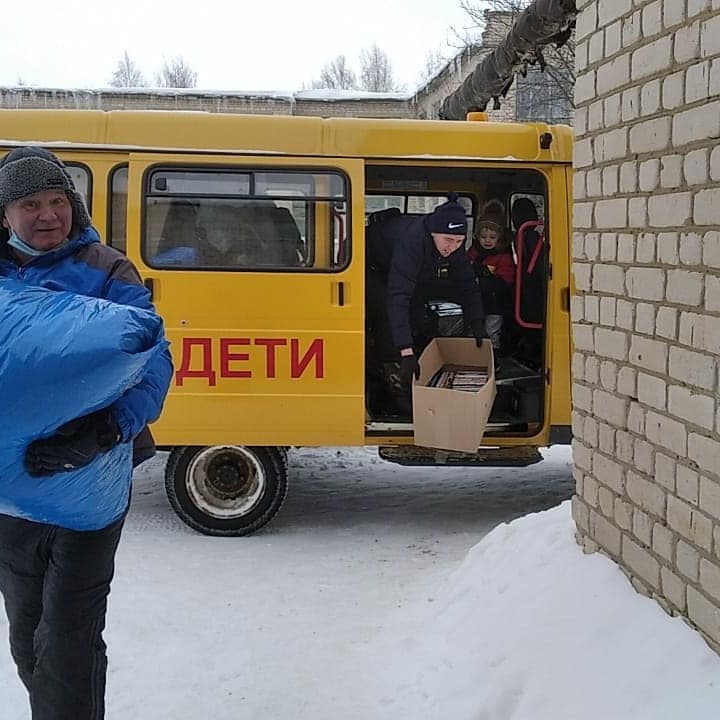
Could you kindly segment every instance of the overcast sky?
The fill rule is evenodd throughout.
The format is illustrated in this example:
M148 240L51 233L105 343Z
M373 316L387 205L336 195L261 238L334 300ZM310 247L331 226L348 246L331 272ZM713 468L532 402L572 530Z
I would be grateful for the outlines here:
M470 23L458 0L304 0L194 0L124 0L110 3L105 0L35 0L25 13L19 4L5 19L0 47L0 86L16 85L20 78L24 84L45 87L97 88L107 86L118 59L125 49L151 82L164 61L180 54L198 74L198 88L224 90L300 90L317 78L323 65L343 53L357 74L360 51L375 42L389 55L397 82L414 90L429 52L439 51L448 58L457 52L453 28L462 32Z

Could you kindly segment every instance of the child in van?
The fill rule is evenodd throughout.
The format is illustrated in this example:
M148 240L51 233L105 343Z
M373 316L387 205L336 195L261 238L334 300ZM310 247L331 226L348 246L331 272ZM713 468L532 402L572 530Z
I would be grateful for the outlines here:
M515 263L510 244L510 234L505 223L503 206L498 200L491 200L484 207L476 223L472 247L468 251L468 257L474 268L480 284L486 315L486 331L496 351L500 350L504 316L510 313L512 298L512 290L515 280Z

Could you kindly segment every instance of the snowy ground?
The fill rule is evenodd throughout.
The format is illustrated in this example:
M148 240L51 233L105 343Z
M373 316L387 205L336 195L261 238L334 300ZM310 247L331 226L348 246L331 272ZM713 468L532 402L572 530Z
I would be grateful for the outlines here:
M188 529L173 515L162 492L162 462L147 463L136 479L133 506L119 554L106 635L110 651L107 719L160 720L383 720L572 720L714 719L720 706L720 661L689 628L634 592L617 568L602 556L583 556L574 542L568 504L572 483L568 448L553 448L534 468L501 470L404 468L380 461L373 448L333 450L305 449L290 454L291 489L284 508L272 523L253 537L233 539L207 538ZM6 647L7 626L0 612L0 694L3 719L25 720L29 714Z

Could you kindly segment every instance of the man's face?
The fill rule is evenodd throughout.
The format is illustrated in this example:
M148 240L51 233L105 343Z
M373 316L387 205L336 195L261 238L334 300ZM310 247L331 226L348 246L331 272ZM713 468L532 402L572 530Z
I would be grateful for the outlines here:
M432 233L432 235L435 246L442 257L447 257L463 245L465 239L465 235L460 235L440 233Z
M16 233L26 244L39 251L46 251L54 249L63 243L69 235L72 227L72 207L66 192L48 190L24 197L6 205L3 226Z

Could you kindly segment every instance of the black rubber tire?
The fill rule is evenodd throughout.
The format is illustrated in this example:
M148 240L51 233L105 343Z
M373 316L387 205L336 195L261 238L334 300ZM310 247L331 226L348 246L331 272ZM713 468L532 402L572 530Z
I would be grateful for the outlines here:
M287 458L284 448L236 446L180 446L171 451L165 471L165 484L168 500L179 517L190 527L203 534L217 536L243 536L253 533L270 521L280 509L287 492ZM194 499L187 486L194 481L187 474L197 458L203 454L212 457L213 450L218 453L228 450L254 460L262 475L262 492L251 506L231 516L218 517L203 509Z

